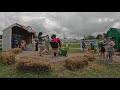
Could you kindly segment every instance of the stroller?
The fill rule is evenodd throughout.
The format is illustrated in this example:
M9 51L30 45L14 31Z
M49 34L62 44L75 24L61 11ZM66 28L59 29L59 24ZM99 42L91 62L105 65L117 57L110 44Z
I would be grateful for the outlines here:
M62 56L66 56L67 58L68 54L68 48L63 48L65 49L61 49L59 55Z

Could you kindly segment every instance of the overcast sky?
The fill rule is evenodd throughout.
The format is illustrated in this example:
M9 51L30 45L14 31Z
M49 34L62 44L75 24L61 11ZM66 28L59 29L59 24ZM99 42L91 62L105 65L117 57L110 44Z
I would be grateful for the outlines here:
M120 29L120 12L0 12L0 32L2 32L2 30L15 23L19 23L19 24L27 26L31 26L36 32L40 32L41 31L45 33L43 34L50 34L54 33L58 35L56 36L60 36L62 37L64 32L65 37L66 36L69 37L73 36L72 37L76 36L76 37L84 35L93 34L95 35L96 34L100 33L105 32L111 27L119 27Z

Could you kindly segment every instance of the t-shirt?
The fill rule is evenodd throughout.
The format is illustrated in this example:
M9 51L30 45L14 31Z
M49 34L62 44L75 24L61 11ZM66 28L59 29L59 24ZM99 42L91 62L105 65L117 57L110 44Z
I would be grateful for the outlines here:
M85 42L83 41L82 40L82 45L85 46Z
M116 44L112 41L111 41L107 43L107 48L113 48L115 45Z
M100 41L98 45L100 48L104 46L104 42L102 41L101 42Z
M50 43L55 42L53 47L56 46L54 47L58 47L58 44L61 48L61 42L59 38L55 38L50 41L52 42Z
M94 46L94 43L92 42L89 44L92 46Z
M43 38L46 36L40 36L38 37L39 41L39 44L42 44L44 40Z
M115 44L113 41L111 41L107 43L107 51L112 52L113 52Z

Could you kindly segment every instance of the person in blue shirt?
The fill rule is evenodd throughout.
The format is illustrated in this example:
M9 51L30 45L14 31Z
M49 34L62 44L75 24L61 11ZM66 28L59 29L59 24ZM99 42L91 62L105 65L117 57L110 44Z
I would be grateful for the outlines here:
M91 49L92 50L94 50L94 42L91 41L90 43Z
M86 44L85 46L85 42L83 38L81 42L82 43L82 47L83 51L84 51Z

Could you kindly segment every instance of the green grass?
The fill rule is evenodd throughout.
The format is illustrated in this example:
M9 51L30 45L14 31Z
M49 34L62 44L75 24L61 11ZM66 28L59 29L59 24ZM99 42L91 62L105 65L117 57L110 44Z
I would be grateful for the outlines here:
M76 43L77 44L69 44L68 46L71 48L80 48L80 44ZM63 44L62 47L65 47L66 45L67 44Z
M81 47L79 43L74 43L76 44L70 44L68 45L70 49L71 48L80 48ZM66 47L66 44L62 44L62 47ZM95 48L98 48L97 44L96 46L95 44ZM86 47L87 47L87 46L86 45Z
M96 59L95 61L91 62L88 63L90 64L86 67L76 70L72 71L65 68L64 66L64 62L58 62L53 64L54 66L54 70L50 72L41 71L37 72L33 71L20 71L16 69L16 64L12 65L5 65L1 63L0 64L0 78L120 78L120 63L117 63L112 65L108 65L104 63L102 63L98 60ZM69 49L68 53L73 53L78 52L79 54L80 50L78 49Z
M68 53L80 53L80 49L70 49L69 48Z
M42 71L44 72L24 71L20 71L16 69L15 65L5 65L0 63L0 78L120 78L120 64L111 65L107 65L103 63L99 62L101 61L95 60L97 61L89 62L89 66L76 70L72 71L68 70L63 66L64 64L64 62L59 62L54 64L55 68L53 71L49 72L46 72Z

